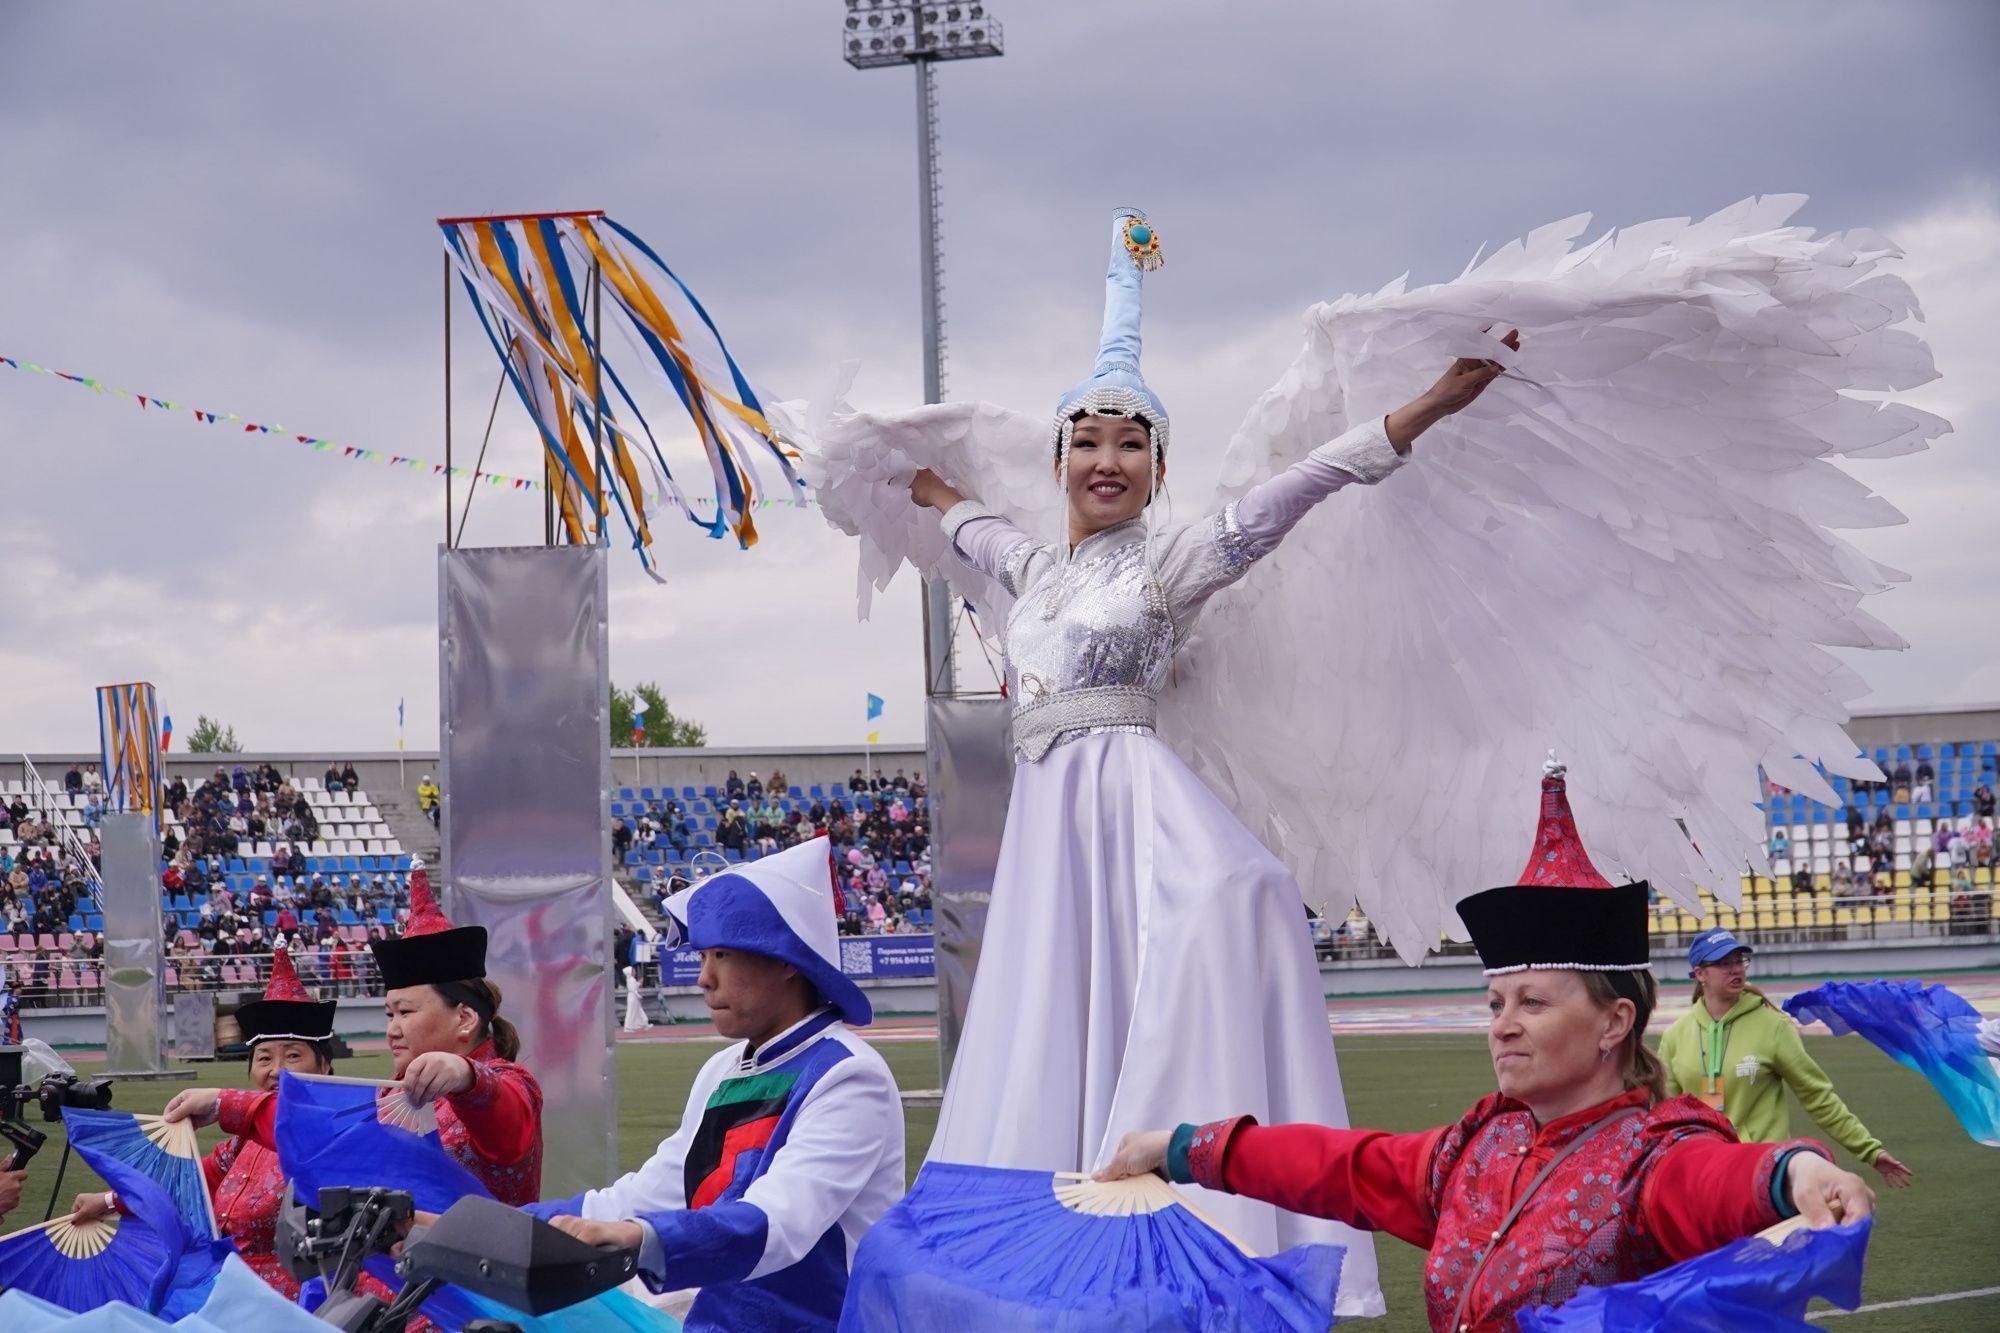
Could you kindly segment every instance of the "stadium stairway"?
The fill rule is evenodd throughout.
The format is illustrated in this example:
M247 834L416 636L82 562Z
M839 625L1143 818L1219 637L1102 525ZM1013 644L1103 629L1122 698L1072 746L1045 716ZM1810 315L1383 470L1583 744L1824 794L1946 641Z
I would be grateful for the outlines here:
M404 792L385 788L380 792L370 792L369 796L385 823L407 852L422 857L427 865L438 866L441 855L441 840L439 832L418 807L414 789Z

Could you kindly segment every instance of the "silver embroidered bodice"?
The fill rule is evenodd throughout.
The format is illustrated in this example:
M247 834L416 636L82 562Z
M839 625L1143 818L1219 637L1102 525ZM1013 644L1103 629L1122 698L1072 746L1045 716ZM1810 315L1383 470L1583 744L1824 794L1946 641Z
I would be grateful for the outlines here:
M1319 449L1207 518L1148 537L1141 518L1092 534L1060 560L1055 548L1028 536L1005 519L970 501L953 506L942 522L960 558L994 576L1015 599L1006 616L1006 654L1016 750L1026 761L1038 760L1054 746L1087 734L1153 731L1158 698L1167 686L1174 654L1186 640L1203 605L1275 546L1312 505L1347 483L1376 481L1401 463L1376 420Z

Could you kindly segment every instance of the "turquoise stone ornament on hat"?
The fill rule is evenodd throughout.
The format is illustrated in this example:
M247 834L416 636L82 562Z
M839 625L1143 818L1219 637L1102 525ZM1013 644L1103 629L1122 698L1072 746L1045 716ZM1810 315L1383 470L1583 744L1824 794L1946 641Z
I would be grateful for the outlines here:
M1140 370L1143 275L1164 263L1159 234L1141 210L1127 207L1114 210L1112 243L1105 283L1105 304L1099 345L1091 377L1062 394L1055 414L1058 451L1065 451L1075 418L1083 414L1139 419L1149 428L1157 452L1165 452L1169 420L1163 404L1146 384Z

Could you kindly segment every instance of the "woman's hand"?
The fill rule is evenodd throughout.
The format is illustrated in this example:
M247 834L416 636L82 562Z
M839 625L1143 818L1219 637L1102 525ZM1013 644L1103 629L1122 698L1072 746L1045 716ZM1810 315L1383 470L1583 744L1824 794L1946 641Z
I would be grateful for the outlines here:
M637 1249L643 1242L643 1233L637 1221L593 1221L570 1215L559 1215L549 1220L554 1227L588 1244L626 1249Z
M1913 1171L1885 1150L1879 1154L1872 1166L1891 1188L1906 1188L1913 1180Z
M913 503L934 508L943 513L962 501L964 497L929 468L918 471L912 479L910 489Z
M1165 1165L1168 1147L1172 1136L1172 1131L1159 1130L1128 1133L1124 1135L1111 1161L1092 1176L1097 1181L1108 1181L1162 1171Z
M116 1211L109 1191L94 1191L86 1193L80 1193L76 1196L68 1219L73 1223L92 1221L111 1215Z
M1397 453L1407 453L1411 443L1427 429L1445 417L1459 412L1476 400L1488 385L1503 372L1504 367L1495 360L1460 357L1428 391L1388 416L1385 422L1388 436ZM1512 330L1501 341L1511 349L1519 350L1520 338L1518 330Z
M465 1092L473 1086L476 1077L471 1063L467 1058L453 1053L433 1051L417 1055L405 1069L400 1081L406 1097L415 1105L426 1105L440 1098Z
M169 1122L186 1120L199 1129L214 1124L219 1117L220 1103L220 1090L209 1088L191 1088L177 1092L164 1108L163 1119Z
M1786 1169L1788 1193L1808 1227L1818 1229L1859 1220L1872 1214L1876 1195L1858 1175L1841 1169L1823 1157L1811 1152L1797 1152L1789 1159Z

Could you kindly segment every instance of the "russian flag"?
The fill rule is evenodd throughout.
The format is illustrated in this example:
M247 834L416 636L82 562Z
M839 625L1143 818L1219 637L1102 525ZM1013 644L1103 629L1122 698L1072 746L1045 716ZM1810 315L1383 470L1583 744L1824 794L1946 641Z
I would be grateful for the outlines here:
M170 715L164 715L162 720L161 743L161 752L166 752L170 746L173 730L173 723Z

